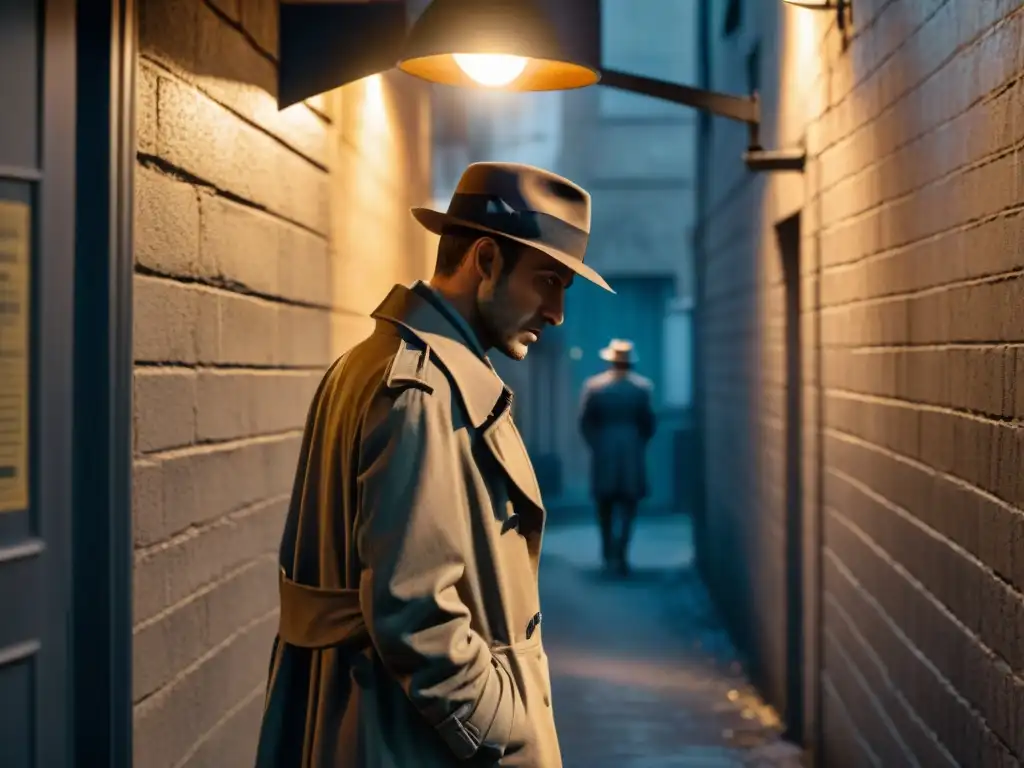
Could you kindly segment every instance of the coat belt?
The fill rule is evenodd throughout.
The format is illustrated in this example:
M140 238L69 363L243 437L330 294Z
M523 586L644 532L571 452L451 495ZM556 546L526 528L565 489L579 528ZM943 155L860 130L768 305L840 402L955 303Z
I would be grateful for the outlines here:
M338 589L315 587L300 584L287 577L283 568L279 569L280 614L279 637L286 644L309 649L322 649L346 645L359 648L368 647L372 642L362 613L358 589Z

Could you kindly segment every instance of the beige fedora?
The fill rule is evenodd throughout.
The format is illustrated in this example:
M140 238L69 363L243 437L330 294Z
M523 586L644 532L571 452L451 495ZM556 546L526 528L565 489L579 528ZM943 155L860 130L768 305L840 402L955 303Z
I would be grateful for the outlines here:
M631 341L619 339L612 339L606 347L600 350L599 355L601 359L611 363L626 364L632 364L638 361L634 349L634 345Z
M545 253L586 279L614 293L604 279L584 262L591 221L591 202L589 193L570 181L543 169L523 164L482 162L469 165L463 173L446 212L414 207L411 214L429 231L441 236L446 228L463 227L502 236Z

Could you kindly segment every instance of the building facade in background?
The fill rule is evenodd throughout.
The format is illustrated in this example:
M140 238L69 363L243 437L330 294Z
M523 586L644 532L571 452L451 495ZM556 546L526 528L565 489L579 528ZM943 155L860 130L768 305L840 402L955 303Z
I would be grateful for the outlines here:
M708 83L717 90L762 93L765 147L807 145L808 159L804 174L751 175L741 163L747 130L725 120L709 120L702 138L699 299L702 424L707 452L699 547L706 576L766 695L785 715L794 737L806 741L829 768L866 765L985 766L1017 764L1024 756L1024 578L1020 546L1024 526L1021 446L1020 272L1024 231L1019 220L1024 114L1021 3L853 1L851 23L840 29L835 16L771 2L711 1L704 29Z
M567 322L550 340L560 347L558 377L570 399L551 414L551 422L559 426L552 445L560 463L560 494L551 503L572 508L588 504L588 453L577 427L578 398L584 380L606 367L597 353L612 337L633 339L638 357L637 371L652 380L659 428L647 449L651 493L641 507L649 512L678 510L681 504L676 485L677 430L684 426L690 413L684 384L692 375L688 356L666 346L686 331L686 302L692 295L692 239L695 211L695 156L697 113L688 108L600 86L567 93L562 164L565 173L592 192L593 222L587 261L604 274L617 294L612 296L589 285L577 284L567 297ZM697 80L698 4L690 0L638 3L627 0L600 0L603 66L681 84Z

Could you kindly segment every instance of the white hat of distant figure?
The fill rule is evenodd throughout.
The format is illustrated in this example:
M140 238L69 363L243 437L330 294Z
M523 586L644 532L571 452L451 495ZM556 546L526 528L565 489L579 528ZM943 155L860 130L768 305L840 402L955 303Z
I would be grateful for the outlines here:
M622 339L612 339L606 347L600 350L599 355L602 360L615 364L635 364L637 360L633 342Z

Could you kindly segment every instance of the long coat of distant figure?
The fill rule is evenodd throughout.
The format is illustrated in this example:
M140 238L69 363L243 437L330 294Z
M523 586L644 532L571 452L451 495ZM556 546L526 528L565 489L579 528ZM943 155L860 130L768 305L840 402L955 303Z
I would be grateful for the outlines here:
M591 451L591 494L597 501L608 500L635 502L647 496L648 490L645 454L647 444L655 432L656 424L652 403L652 385L649 380L632 371L609 370L589 378L585 383L581 400L580 426L583 436Z

